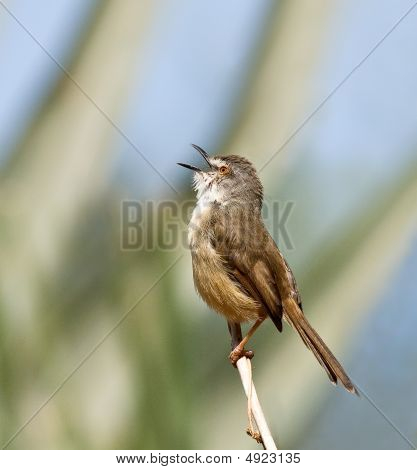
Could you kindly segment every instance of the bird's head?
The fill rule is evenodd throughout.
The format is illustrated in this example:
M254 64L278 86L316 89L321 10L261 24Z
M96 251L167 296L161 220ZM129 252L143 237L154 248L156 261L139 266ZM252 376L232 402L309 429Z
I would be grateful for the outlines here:
M211 156L199 146L191 144L197 150L207 163L208 168L204 169L183 163L177 163L181 166L194 171L194 187L197 192L197 198L204 196L211 200L221 203L232 203L255 204L260 207L262 206L263 194L263 188L253 164L246 158L236 155L215 155Z

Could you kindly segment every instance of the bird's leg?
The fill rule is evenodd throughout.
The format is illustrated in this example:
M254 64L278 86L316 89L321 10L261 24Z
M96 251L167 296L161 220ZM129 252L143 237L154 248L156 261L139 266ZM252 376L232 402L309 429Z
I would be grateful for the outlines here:
M232 354L235 349L239 346L242 341L242 333L240 323L234 323L228 322L228 325L229 331L231 335L231 342ZM236 368L236 363L239 358L244 356L249 358L250 360L253 356L253 352L251 351L246 351L242 349L240 356L232 363ZM230 355L229 358L230 360Z
M242 340L242 333L240 323L236 323L228 322L228 326L229 332L231 336L231 349L233 350Z
M232 336L232 351L229 356L229 359L236 368L236 362L242 357L248 357L250 360L254 355L253 351L247 351L243 348L255 332L265 319L267 317L261 317L256 320L243 339L241 333L240 324L229 324L229 330ZM235 340L239 339L239 341Z

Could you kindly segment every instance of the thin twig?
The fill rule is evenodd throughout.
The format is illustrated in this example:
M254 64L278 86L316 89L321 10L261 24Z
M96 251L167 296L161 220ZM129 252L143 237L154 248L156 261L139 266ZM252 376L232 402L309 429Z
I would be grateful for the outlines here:
M243 387L247 396L250 401L250 407L258 429L263 444L266 450L277 450L277 447L271 434L258 398L254 383L251 378L251 362L247 357L242 357L237 361L236 365L240 375Z
M262 440L258 431L255 431L254 422L254 418L251 405L253 387L252 386L252 369L251 364L250 362L249 372L249 376L248 380L249 384L250 384L249 389L247 396L247 410L249 425L248 434L256 440L259 441ZM256 427L256 422L255 425Z
M248 399L248 408L249 430L248 434L260 443L262 443L266 450L277 450L277 447L273 439L260 404L252 378L252 374L251 361L246 357L242 357L237 361L236 366L239 372L244 390ZM231 345L232 351L242 340L242 333L240 323L233 323L229 322L228 326L231 337ZM255 421L258 431L254 431L253 421Z

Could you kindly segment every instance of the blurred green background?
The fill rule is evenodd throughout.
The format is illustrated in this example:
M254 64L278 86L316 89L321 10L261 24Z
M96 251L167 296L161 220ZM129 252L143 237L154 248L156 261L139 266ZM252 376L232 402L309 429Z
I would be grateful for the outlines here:
M115 448L164 449L257 448L246 434L246 403L238 375L228 363L229 339L225 321L208 310L193 290L190 254L181 243L171 250L121 250L121 242L126 235L121 220L122 200L189 200L191 175L175 165L175 161L199 162L189 143L197 143L211 152L234 152L250 157L260 171L268 201L295 202L287 226L294 248L282 247L298 279L306 314L364 392L410 441L417 443L416 301L417 255L416 221L417 205L417 63L415 59L417 8L411 11L364 62L360 62L411 7L415 1L342 0L211 0L121 0L0 0L0 437L9 448ZM316 361L288 326L280 336L270 322L262 327L252 341L254 377L265 412L281 448L407 448L411 446L366 398L357 399L331 386Z

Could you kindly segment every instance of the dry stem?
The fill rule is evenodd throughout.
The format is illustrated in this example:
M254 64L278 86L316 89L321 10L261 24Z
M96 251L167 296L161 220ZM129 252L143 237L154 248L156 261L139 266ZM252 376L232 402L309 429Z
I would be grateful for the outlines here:
M263 443L266 450L277 450L277 447L271 434L256 392L255 386L252 380L251 366L251 362L247 357L242 357L237 361L236 365L240 375L243 387L248 398L248 402L249 420L250 418L250 413L252 413L259 432L259 436L253 429L250 422L249 434L259 442Z
M255 439L258 443L262 443L266 450L277 450L277 447L274 441L266 421L262 408L260 404L252 378L251 360L246 357L242 357L236 362L236 366L239 372L244 390L248 399L248 413L249 425L248 434ZM236 323L228 323L229 330L232 340L231 344L232 350L239 344L242 339L242 334L240 324ZM253 423L255 420L257 431L254 428Z

